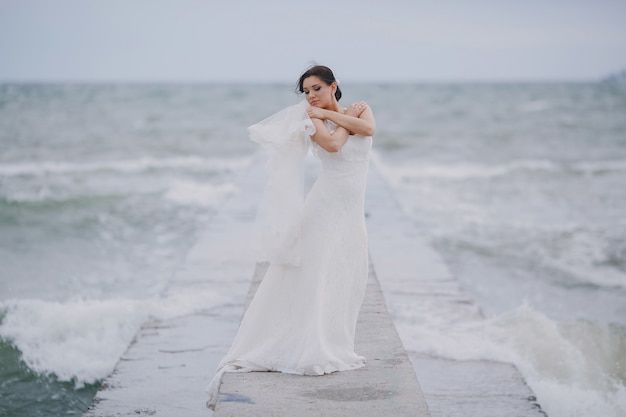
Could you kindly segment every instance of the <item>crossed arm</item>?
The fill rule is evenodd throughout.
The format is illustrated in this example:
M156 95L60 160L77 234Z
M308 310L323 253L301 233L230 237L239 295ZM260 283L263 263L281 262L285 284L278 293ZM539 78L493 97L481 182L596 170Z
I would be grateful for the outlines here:
M343 113L314 107L310 107L307 111L316 129L316 133L311 138L328 152L338 152L346 142L350 134L356 134L364 136L373 136L375 132L375 123L372 111L366 103L362 102L351 104ZM330 120L338 126L334 132L330 133L324 124L324 120Z

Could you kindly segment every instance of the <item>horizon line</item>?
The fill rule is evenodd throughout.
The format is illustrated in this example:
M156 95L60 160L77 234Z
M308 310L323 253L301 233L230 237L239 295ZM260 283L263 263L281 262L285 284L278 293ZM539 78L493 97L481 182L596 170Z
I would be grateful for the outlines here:
M284 85L297 84L283 79L255 79L251 78L227 79L192 79L158 78L153 79L137 78L115 79L97 78L21 78L0 78L0 84L225 84ZM611 79L613 74L601 77L561 77L493 78L405 78L386 79L382 78L377 79L371 78L357 78L341 83L350 85L371 83L378 84L488 84L541 83L580 83L599 82Z

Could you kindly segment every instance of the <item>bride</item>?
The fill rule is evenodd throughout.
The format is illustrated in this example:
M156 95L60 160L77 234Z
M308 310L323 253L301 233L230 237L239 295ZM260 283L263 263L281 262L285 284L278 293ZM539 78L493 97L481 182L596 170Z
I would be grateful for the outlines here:
M355 326L367 284L368 268L368 250L364 214L364 199L370 152L375 128L373 113L367 103L358 102L344 108L338 104L342 94L331 68L314 65L299 77L297 88L307 99L301 103L290 107L249 128L251 138L271 151L268 167L269 178L258 214L260 260L269 262L269 267L243 318L230 350L220 363L215 376L207 388L209 408L215 407L223 372L273 371L304 375L318 375L359 368L365 365L365 358L354 352ZM302 176L297 174L309 145L322 164L322 171L303 203L301 186Z

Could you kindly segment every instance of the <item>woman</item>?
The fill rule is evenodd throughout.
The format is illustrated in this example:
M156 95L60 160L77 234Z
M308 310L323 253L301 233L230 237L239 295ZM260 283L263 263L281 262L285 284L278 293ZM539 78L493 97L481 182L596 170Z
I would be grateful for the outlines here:
M242 320L231 349L219 365L217 374L207 389L210 398L207 404L211 409L215 405L222 373L229 372L273 371L305 375L317 375L359 368L365 365L365 359L354 352L355 326L367 283L368 267L367 237L364 218L364 196L375 122L371 109L362 101L345 108L340 107L341 91L332 71L326 66L314 66L302 74L298 82L298 90L306 96L306 102L286 109L250 128L251 138L274 151L269 165L270 175L265 204L269 205L265 228L270 230L260 244L270 252L261 257L271 263ZM297 207L297 186L292 187L288 184L294 176L286 168L296 166L309 142L322 164L322 171L301 207ZM275 136L285 136L280 141Z

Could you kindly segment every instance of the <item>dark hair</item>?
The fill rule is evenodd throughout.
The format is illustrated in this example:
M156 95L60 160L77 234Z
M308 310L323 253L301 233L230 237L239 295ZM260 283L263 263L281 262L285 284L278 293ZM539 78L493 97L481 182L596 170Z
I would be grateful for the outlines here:
M304 93L303 87L303 83L306 78L313 76L317 76L328 85L331 85L332 83L337 81L331 69L325 66L320 65L316 65L311 67L301 75L298 81L297 85L297 89L300 93ZM339 85L337 83L337 88L335 92L335 98L339 101L342 95Z

